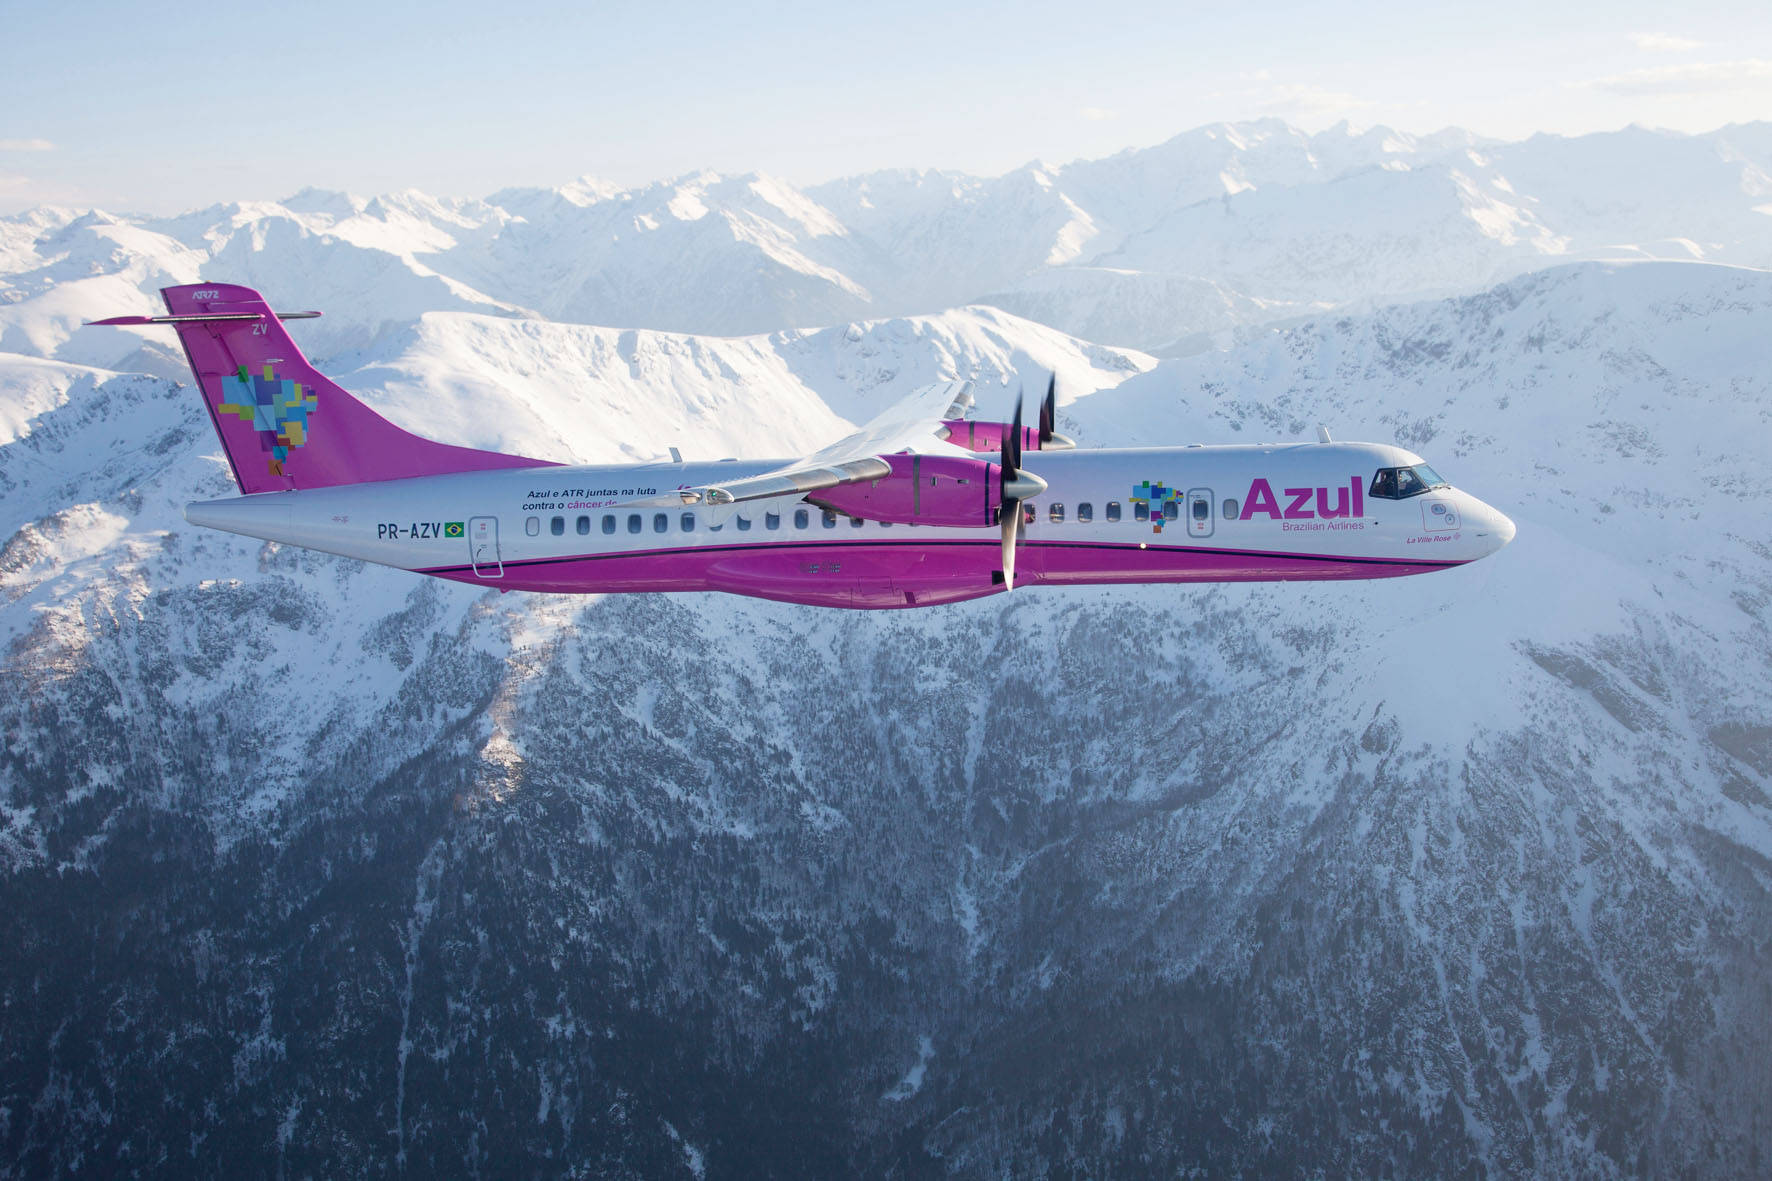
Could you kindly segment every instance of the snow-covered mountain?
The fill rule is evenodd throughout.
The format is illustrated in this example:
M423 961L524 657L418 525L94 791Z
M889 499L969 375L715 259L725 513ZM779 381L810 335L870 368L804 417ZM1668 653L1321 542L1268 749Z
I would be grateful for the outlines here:
M336 336L334 371L395 417L462 442L584 458L802 450L937 371L1009 387L1059 368L1065 429L1088 445L1299 438L1323 421L1340 436L1402 441L1519 521L1516 543L1473 568L1375 584L1038 590L926 612L852 615L712 596L581 599L496 595L186 527L177 506L229 483L195 395L167 380L32 353L0 362L0 645L0 934L0 1172L512 1172L613 1175L1181 1173L1752 1175L1772 1151L1768 946L1772 946L1771 512L1772 274L1692 262L1564 265L1466 296L1321 317L1222 347L1157 362L981 307L726 339L510 317L545 300L463 280L420 314ZM451 208L489 252L504 213L535 220L621 198L590 186ZM91 244L108 232L70 217L40 231ZM1260 158L1275 171L1309 164L1282 142ZM311 225L289 239L341 262ZM200 253L192 229L141 229ZM84 281L68 273L16 308Z
M286 307L320 307L329 317L309 339L321 357L364 347L428 311L451 310L712 335L743 335L937 312L980 301L1100 343L1181 352L1330 308L1362 309L1408 297L1475 292L1514 275L1579 259L1676 259L1772 267L1772 128L1759 123L1693 136L1631 128L1614 134L1494 143L1454 130L1428 137L1338 127L1312 136L1272 120L1197 128L1158 146L1060 166L1036 162L993 179L942 172L878 172L801 189L772 176L693 174L629 190L587 178L555 189L508 189L481 200L441 199L410 191L367 199L307 189L285 200L225 204L165 219L44 208L0 221L0 350L176 375L176 358L123 356L117 334L80 329L82 318L147 310L158 286L215 273L257 286Z

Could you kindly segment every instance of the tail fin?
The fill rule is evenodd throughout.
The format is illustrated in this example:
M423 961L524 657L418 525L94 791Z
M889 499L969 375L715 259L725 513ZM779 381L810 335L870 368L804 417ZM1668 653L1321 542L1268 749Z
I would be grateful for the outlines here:
M320 487L464 471L553 465L548 461L439 443L398 428L313 368L296 347L278 316L255 290L234 284L200 284L162 289L170 315L163 317L117 317L97 324L172 324L178 334L242 493L251 493ZM291 313L290 319L318 313Z

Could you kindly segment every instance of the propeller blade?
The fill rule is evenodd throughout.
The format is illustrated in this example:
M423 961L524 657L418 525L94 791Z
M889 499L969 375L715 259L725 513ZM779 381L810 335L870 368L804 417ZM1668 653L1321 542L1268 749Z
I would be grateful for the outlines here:
M1011 430L1003 435L1001 445L999 520L1002 532L1002 572L1005 590L1013 589L1015 552L1019 543L1023 514L1023 502L1046 492L1047 483L1036 475L1020 470L1023 432L1022 421L1022 398L1018 392Z
M1017 466L1017 457L1012 454L1011 434L1006 432L1001 436L1000 445L1000 476L1002 485L1006 488L1009 483L1014 477Z
M1038 436L1042 450L1066 450L1075 448L1075 441L1056 432L1056 376L1054 372L1049 378L1048 388L1040 410Z
M1012 430L1009 437L1013 439L1011 454L1014 466L1019 469L1022 456L1023 432L1023 399L1019 390L1012 421Z
M1013 590L1016 551L1022 514L1020 501L1004 501L1000 515L1001 525L1001 559L1005 592Z

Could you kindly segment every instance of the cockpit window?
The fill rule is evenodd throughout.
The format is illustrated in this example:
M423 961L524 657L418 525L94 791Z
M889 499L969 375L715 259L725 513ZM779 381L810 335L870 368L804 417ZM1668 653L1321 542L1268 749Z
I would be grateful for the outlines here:
M1404 499L1424 493L1435 487L1447 487L1447 482L1425 463L1410 467L1379 469L1374 475L1369 493L1372 497L1382 499Z

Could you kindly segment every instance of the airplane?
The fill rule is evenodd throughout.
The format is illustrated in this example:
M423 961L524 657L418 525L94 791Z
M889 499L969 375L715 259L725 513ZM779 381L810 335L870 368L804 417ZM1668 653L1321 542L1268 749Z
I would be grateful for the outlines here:
M1009 423L970 420L970 382L952 380L924 386L832 446L799 459L734 460L581 466L436 442L398 427L311 367L283 324L318 312L277 313L250 287L201 282L162 289L169 315L110 317L99 325L170 325L178 334L242 496L190 503L183 513L192 524L500 590L580 593L718 591L801 604L869 609L933 606L1038 585L1369 579L1413 575L1461 566L1499 550L1516 534L1509 517L1442 479L1418 454L1386 444L1334 442L1322 427L1314 443L1078 450L1055 430L1055 383L1049 383L1035 426L1023 426L1020 398Z

